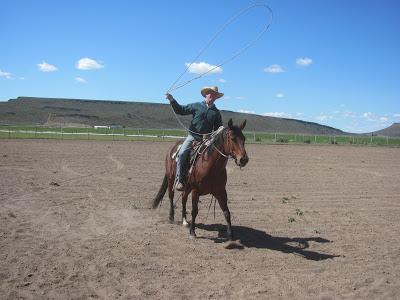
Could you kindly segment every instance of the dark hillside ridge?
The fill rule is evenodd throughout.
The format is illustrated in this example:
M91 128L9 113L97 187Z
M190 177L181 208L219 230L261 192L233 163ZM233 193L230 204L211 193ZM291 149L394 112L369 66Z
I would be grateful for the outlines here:
M79 99L47 98L19 97L15 99L11 99L7 102L0 102L0 124L24 125L69 126L119 125L127 127L138 128L182 129L172 111L169 104L138 102L91 100ZM246 131L289 133L317 135L344 135L349 133L330 127L311 122L298 120L272 117L221 110L222 117L225 125L231 117L236 125L247 118ZM190 122L191 116L178 116L187 127Z
M393 137L400 137L400 123L393 123L392 125L384 129L370 133L371 134L375 135L379 135Z

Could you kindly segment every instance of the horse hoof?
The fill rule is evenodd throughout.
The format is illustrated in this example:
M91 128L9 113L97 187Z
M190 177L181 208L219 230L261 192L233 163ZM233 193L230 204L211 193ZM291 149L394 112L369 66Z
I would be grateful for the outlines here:
M171 219L170 217L169 222L170 224L174 224L174 219Z
M194 230L190 230L189 235L190 233L190 238L196 238L197 237L195 231Z
M189 227L189 223L184 219L182 222L182 226L187 227Z

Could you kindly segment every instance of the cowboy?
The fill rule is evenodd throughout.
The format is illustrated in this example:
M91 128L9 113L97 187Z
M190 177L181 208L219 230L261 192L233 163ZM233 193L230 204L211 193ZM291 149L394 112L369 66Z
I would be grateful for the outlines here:
M170 102L175 113L182 115L187 115L192 114L193 117L189 128L189 132L181 147L177 156L177 180L176 189L179 191L183 191L185 182L186 172L185 173L186 163L190 150L193 141L201 141L204 135L208 134L222 126L222 120L220 112L214 104L216 100L225 94L219 92L217 86L212 87L204 87L201 91L201 95L205 98L204 101L190 104L183 106L178 103L171 94L166 93L166 97Z

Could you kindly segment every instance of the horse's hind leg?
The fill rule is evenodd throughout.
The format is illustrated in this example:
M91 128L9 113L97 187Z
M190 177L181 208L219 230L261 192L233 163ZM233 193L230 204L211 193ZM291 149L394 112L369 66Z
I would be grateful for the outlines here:
M229 209L227 203L227 195L226 190L224 190L217 193L214 194L214 195L217 199L220 207L223 212L225 219L227 223L227 236L229 240L233 240L233 233L231 223L231 217Z
M170 180L168 186L168 190L170 202L169 220L170 223L174 223L174 201L173 203L174 195L174 189L173 187L174 183L172 179L172 183Z
M186 209L187 197L188 199L189 192L186 191L188 190L185 190L182 196L182 225L186 227L190 226L189 225L188 221L187 223L186 214L187 214Z

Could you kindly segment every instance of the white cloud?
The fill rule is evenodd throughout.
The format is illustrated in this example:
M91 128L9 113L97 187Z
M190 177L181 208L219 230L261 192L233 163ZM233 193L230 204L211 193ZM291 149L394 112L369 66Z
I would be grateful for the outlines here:
M384 123L389 121L389 117L386 115L380 116L374 113L368 112L366 112L362 114L362 116L363 118L370 122L380 123Z
M244 100L245 98L246 97L238 96L234 98L237 100Z
M79 83L87 83L87 81L83 78L79 77L75 77L75 81Z
M334 118L332 117L334 116L323 114L320 115L315 117L318 121L323 122L327 121Z
M218 82L223 83L224 83L228 82L224 79L222 78L218 80L220 81Z
M41 62L43 63L37 64L38 68L41 72L52 72L57 71L57 67L48 63L44 61Z
M380 122L384 123L388 121L389 120L388 117L384 116L382 117L380 117L379 120Z
M278 92L275 96L277 98L284 98L284 94L282 92Z
M366 118L368 118L372 116L372 113L370 112L365 112L364 114L363 112L363 117Z
M209 74L216 73L222 73L222 68L215 65L212 65L205 62L201 62L197 63L195 62L191 64L189 63L185 63L185 65L190 73L198 74L211 73Z
M241 109L236 112L242 113L253 114L255 114L255 111L245 110Z
M356 118L357 116L358 115L353 112L349 110L344 110L346 111L341 112L343 117L346 118L350 117L352 118Z
M292 116L291 114L282 112L266 112L268 113L264 113L261 115L267 116L283 118L291 118Z
M303 58L297 58L296 61L296 65L303 67L306 67L312 64L313 62L314 61L310 58L307 57Z
M396 114L394 114L393 117L398 118L400 118L400 113Z
M0 77L5 77L7 79L12 79L13 77L12 73L6 72L0 70Z
M232 97L228 95L227 95L223 97L225 98L223 99L228 100L232 98Z
M284 72L283 68L279 65L277 64L273 64L266 68L264 68L264 72L271 73L280 73Z
M82 70L94 70L104 68L104 65L103 65L95 60L94 60L90 58L81 58L76 64L76 68Z

